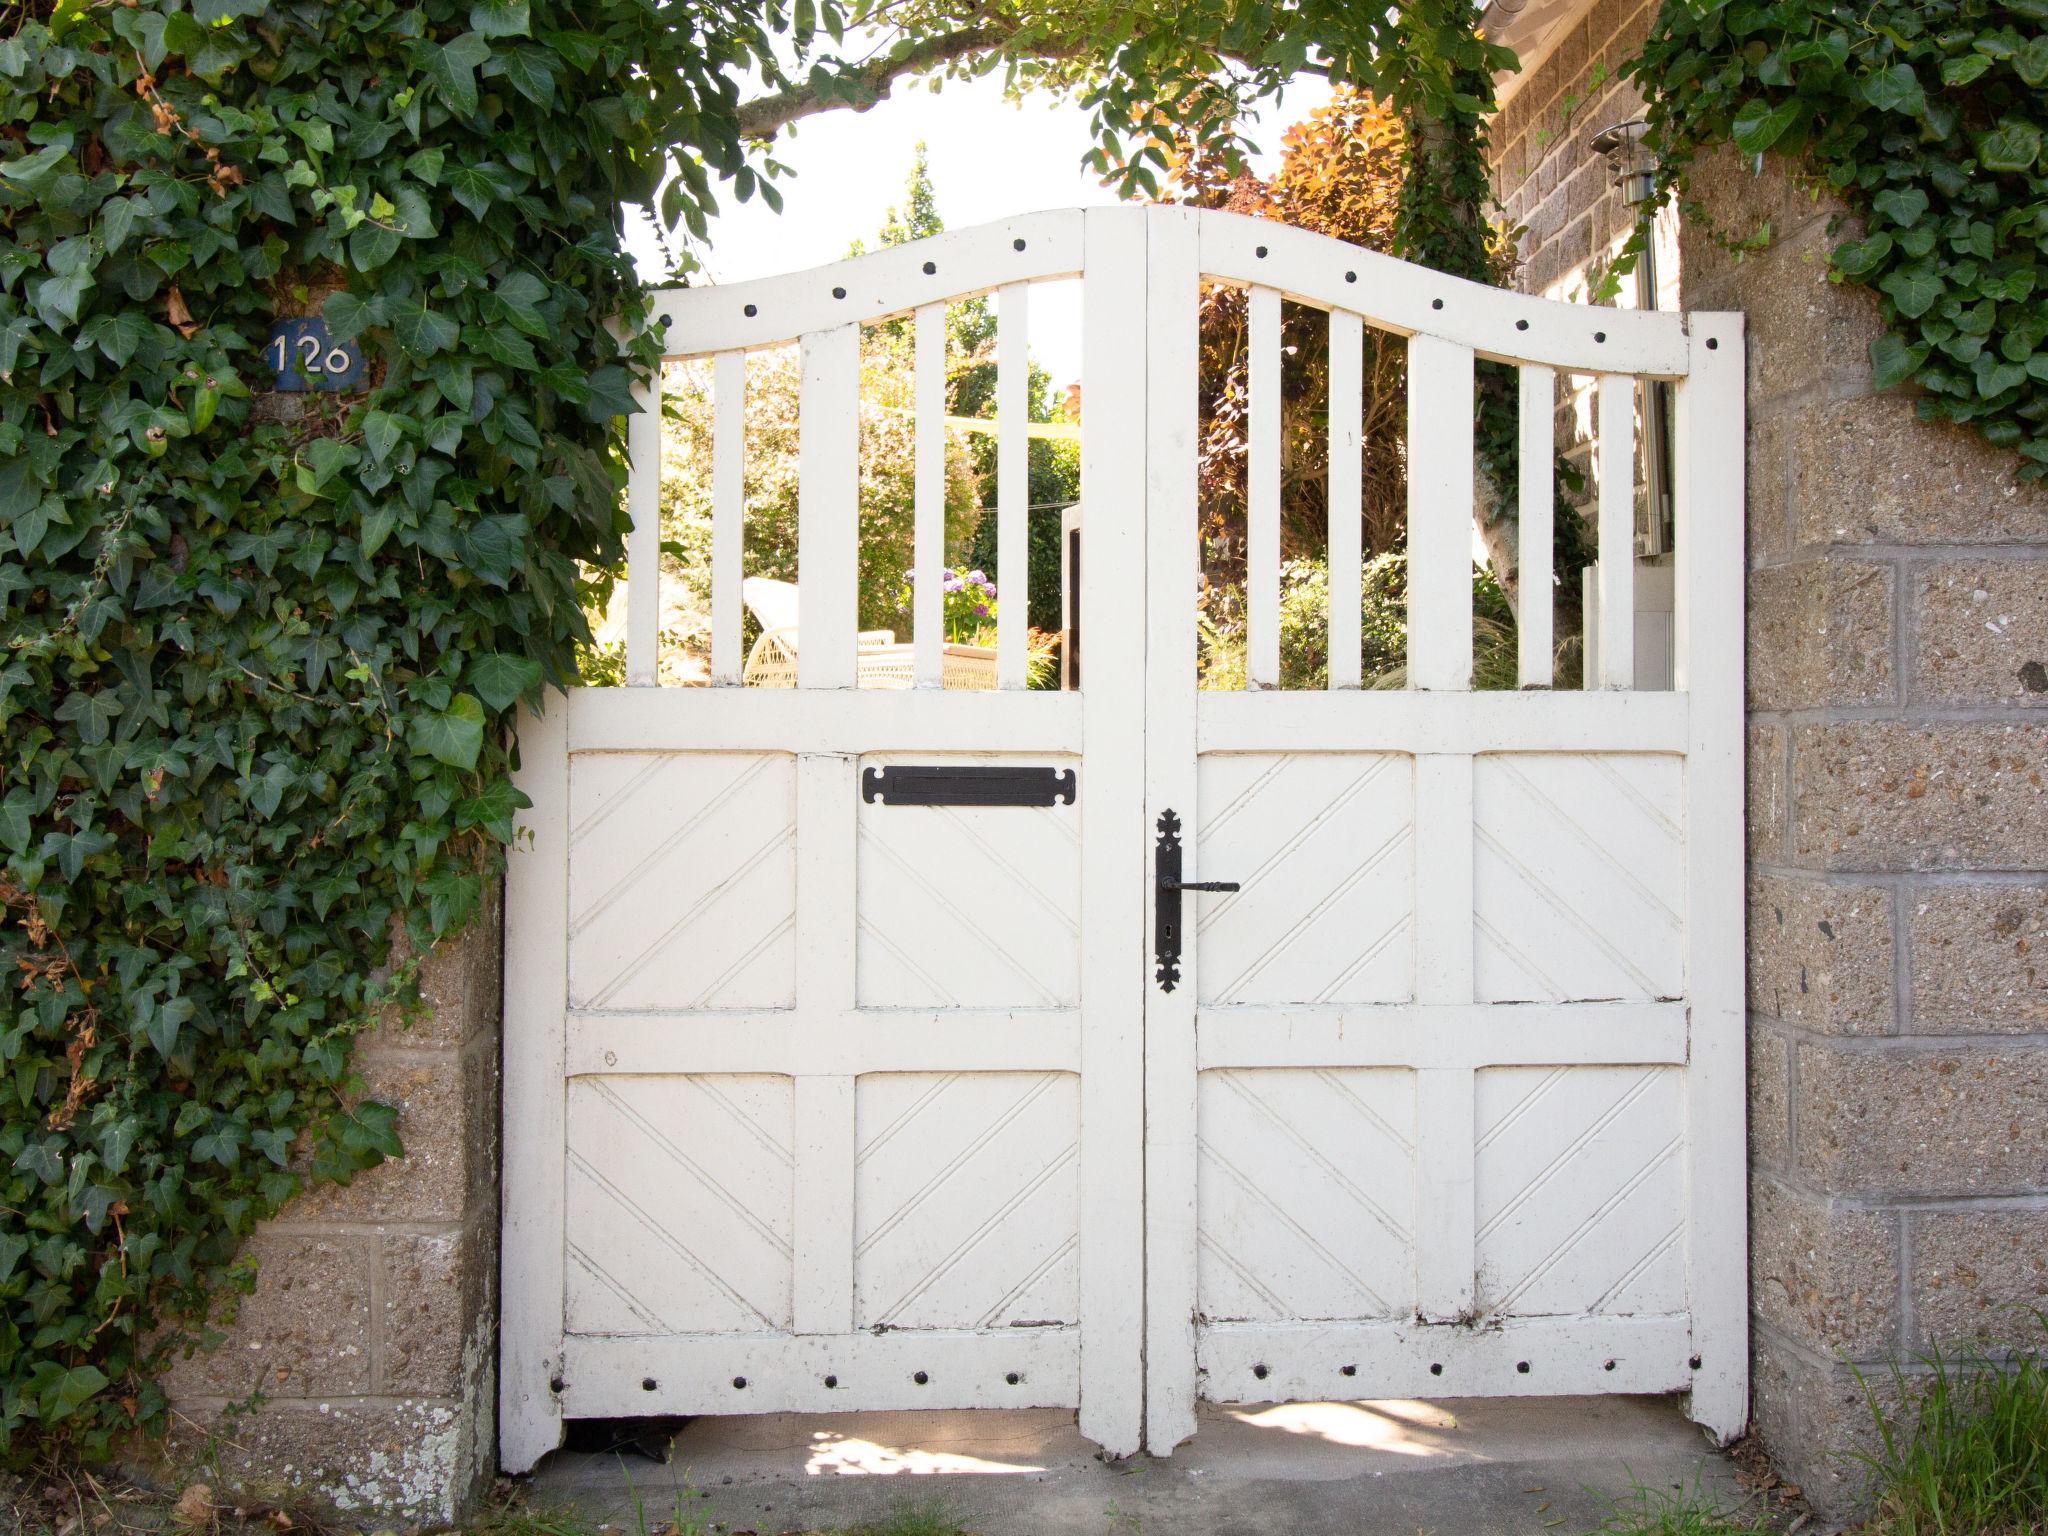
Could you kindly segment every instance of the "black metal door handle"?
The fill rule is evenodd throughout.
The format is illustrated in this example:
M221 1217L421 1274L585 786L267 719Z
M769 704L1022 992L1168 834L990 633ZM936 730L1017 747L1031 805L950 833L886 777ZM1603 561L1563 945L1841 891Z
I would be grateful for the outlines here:
M1174 991L1180 976L1182 891L1230 893L1240 891L1240 883L1222 881L1188 882L1181 879L1183 850L1180 838L1181 823L1176 813L1166 808L1157 820L1158 836L1155 847L1155 951L1156 979L1164 992Z

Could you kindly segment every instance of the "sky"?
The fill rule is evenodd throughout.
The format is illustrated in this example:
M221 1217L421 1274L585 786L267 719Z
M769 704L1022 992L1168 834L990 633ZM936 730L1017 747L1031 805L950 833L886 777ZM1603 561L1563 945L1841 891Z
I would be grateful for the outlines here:
M899 86L894 96L862 114L836 110L805 120L777 143L776 158L791 168L778 182L785 208L778 215L761 202L731 203L712 221L701 281L727 282L796 272L838 260L857 238L872 243L889 207L900 205L918 141L927 143L938 209L950 229L1038 210L1112 204L1115 200L1080 163L1091 143L1086 112L1074 104L1037 96L1017 105L1004 100L999 78L947 82L937 94L917 84ZM1034 293L1030 313L1032 353L1059 387L1079 379L1079 284L1044 284ZM1327 84L1307 77L1290 88L1249 131L1261 150L1253 165L1263 173L1272 170L1284 129L1328 99ZM632 244L644 274L657 279L665 270L651 231L642 228Z

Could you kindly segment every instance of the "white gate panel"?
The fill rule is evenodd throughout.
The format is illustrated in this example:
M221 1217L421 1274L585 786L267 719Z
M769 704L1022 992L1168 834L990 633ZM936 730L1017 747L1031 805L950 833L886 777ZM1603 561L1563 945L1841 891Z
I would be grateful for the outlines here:
M659 688L658 379L630 429L628 688L575 690L520 723L522 812L509 872L501 1462L519 1472L555 1446L567 1416L1064 1405L1109 1453L1167 1452L1194 1431L1197 1400L1690 1391L1692 1415L1726 1439L1747 1413L1741 922L1741 320L1554 305L1412 268L1313 234L1221 213L1159 206L1036 215L892 249L784 280L670 292L656 306L673 356L714 358L710 687ZM1517 365L1524 581L1548 589L1556 372L1596 374L1600 624L1627 631L1635 378L1677 381L1675 690L1636 693L1631 658L1603 650L1589 692L1555 692L1547 608L1520 627L1519 692L1471 691L1474 368ZM1078 692L1027 691L1021 603L1001 607L994 690L943 690L944 306L999 293L998 540L1006 588L1023 588L1029 284L1078 274L1084 283L1079 630L1089 637ZM891 319L916 326L916 493L910 687L858 687L858 388L863 327ZM1247 690L1197 692L1199 306L1204 282L1249 289ZM746 350L801 344L796 688L741 687ZM1329 312L1331 686L1280 689L1282 304ZM1365 328L1408 339L1409 617L1405 686L1360 686L1357 413ZM1075 789L1042 804L900 804L877 787L917 768L1053 770ZM1190 886L1162 887L1164 837Z

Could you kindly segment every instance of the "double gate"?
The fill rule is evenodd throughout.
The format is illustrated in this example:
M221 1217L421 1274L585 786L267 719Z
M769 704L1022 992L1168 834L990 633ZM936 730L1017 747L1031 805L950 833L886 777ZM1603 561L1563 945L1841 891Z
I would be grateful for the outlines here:
M1554 304L1452 279L1305 232L1223 213L1154 206L1039 214L892 249L786 279L669 293L658 305L671 356L714 358L710 687L656 687L658 413L634 417L627 687L575 689L520 725L522 816L508 899L501 1461L518 1472L558 1444L564 1418L874 1408L1074 1405L1083 1432L1114 1454L1173 1450L1208 1401L1687 1391L1693 1416L1725 1439L1746 1419L1741 757L1742 335L1740 316L1637 313ZM993 290L999 314L999 558L1013 594L1023 591L1025 366L1030 284L1078 276L1084 285L1079 612L1087 665L1071 692L1025 688L1023 602L1000 605L996 690L946 690L942 678L945 303ZM1519 365L1522 590L1550 591L1557 375L1593 375L1601 649L1582 690L1552 690L1549 605L1523 603L1519 691L1472 690L1474 357ZM855 687L860 328L907 315L917 337L914 688ZM1198 307L1205 283L1248 288L1247 688L1197 688ZM740 687L745 352L801 339L798 685ZM1281 301L1329 316L1330 686L1279 688ZM1406 687L1359 686L1360 367L1365 326L1407 338L1409 592ZM1645 377L1675 384L1676 690L1636 691L1631 651L1636 388Z

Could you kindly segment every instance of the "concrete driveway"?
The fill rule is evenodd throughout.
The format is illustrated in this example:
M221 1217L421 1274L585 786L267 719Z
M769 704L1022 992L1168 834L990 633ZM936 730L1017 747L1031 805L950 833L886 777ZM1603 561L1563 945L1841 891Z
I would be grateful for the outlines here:
M688 1421L675 1436L668 1466L628 1452L558 1451L535 1472L531 1490L535 1503L634 1530L636 1497L650 1533L675 1517L678 1499L703 1529L770 1533L834 1529L886 1518L909 1507L944 1509L956 1523L981 1536L1492 1536L1496 1533L1572 1536L1591 1531L1632 1487L1695 1489L1729 1509L1741 1502L1733 1469L1667 1399L1590 1398L1360 1402L1203 1408L1199 1434L1169 1457L1104 1462L1063 1410L776 1415Z

